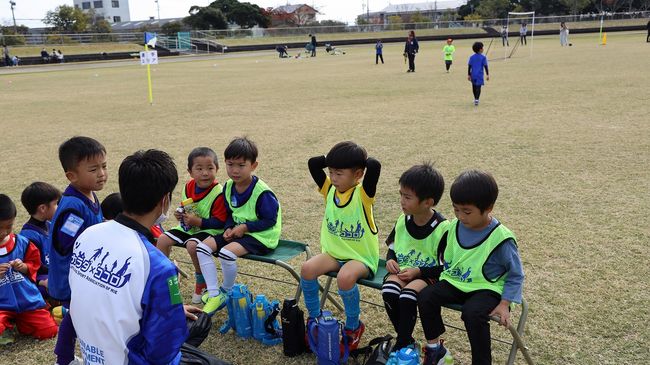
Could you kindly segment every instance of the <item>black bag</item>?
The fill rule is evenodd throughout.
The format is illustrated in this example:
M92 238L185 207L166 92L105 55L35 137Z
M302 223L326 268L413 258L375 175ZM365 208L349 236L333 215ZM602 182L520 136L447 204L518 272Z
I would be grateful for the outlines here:
M281 320L283 347L283 352L285 356L294 357L306 352L304 312L299 308L295 299L284 299L283 306L280 314L281 316Z
M181 355L180 365L230 365L230 364L218 359L211 355L202 351L195 347L186 343L184 343L181 347L180 351Z
M189 334L186 343L190 345L195 347L199 347L208 335L210 331L212 324L211 317L206 313L202 312L197 315L197 320L187 319L187 323L189 331Z
M366 347L359 348L351 352L350 357L354 359L357 364L366 365L384 365L387 363L392 347L393 336L389 335L372 339Z

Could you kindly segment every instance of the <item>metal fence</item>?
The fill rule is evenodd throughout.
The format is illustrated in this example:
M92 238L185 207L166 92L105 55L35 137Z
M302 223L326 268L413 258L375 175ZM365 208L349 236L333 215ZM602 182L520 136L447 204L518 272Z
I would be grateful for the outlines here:
M507 19L484 19L480 20L441 21L422 23L377 24L359 25L324 26L310 27L310 26L279 28L262 28L191 31L191 38L214 40L252 38L304 36L311 33L321 35L339 33L359 33L361 38L366 33L374 33L430 29L453 29L495 27L506 23ZM0 35L0 43L5 43L9 45L58 45L111 42L116 43L141 43L143 39L143 32L132 32L130 33L92 33L70 34L38 34L16 35ZM574 15L538 17L535 18L536 26L564 22L575 23L600 21L602 16L606 23L612 21L620 21L621 25L630 24L643 24L644 19L650 18L650 11L640 11L638 12L627 12L596 14L595 13Z

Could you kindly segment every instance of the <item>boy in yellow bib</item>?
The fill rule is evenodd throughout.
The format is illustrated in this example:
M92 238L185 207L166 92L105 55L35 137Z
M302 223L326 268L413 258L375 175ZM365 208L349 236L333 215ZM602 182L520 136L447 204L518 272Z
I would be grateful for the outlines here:
M197 147L192 150L188 156L187 170L191 178L186 184L182 192L182 201L192 198L192 203L186 207L184 213L174 212L175 218L182 223L163 233L157 240L157 247L169 258L172 246L182 247L186 248L194 266L196 283L192 299L193 304L201 303L201 297L206 289L206 284L197 258L196 247L198 243L213 235L222 233L226 219L226 211L222 189L222 185L217 181L216 176L218 169L217 155L213 150L207 147Z
M328 272L337 271L337 282L346 313L345 334L349 338L348 343L351 351L357 348L365 327L360 321L359 290L356 284L357 280L374 276L378 266L379 253L377 231L372 212L381 166L378 160L368 157L364 148L351 141L337 143L326 156L319 156L311 158L308 163L311 174L325 200L325 212L321 228L321 243L322 253L311 258L301 266L301 284L304 294L305 304L309 314L308 324L320 315L318 277ZM324 168L328 168L329 178L324 171ZM366 174L361 185L360 180L364 177L364 169Z
M489 316L499 316L501 325L506 325L510 323L509 307L511 302L521 303L524 274L513 233L491 215L498 193L497 183L489 173L477 170L469 170L461 173L451 186L450 193L456 217L449 226L443 258L444 268L440 276L440 281L423 289L419 296L418 305L423 329L428 343L425 349L424 365L442 364L447 351L438 337L446 331L441 316L441 306L447 304L462 304L462 319L465 325L471 348L473 365L491 364L491 344Z
M225 306L227 297L234 285L237 273L236 259L249 253L260 255L268 254L277 247L281 232L281 208L276 196L266 183L253 174L258 164L257 160L258 150L255 143L244 137L233 139L224 151L224 155L227 173L230 179L224 185L225 202L228 216L223 234L213 235L197 245L197 255L207 286L208 291L203 297L204 304L203 311L212 314ZM223 285L220 289L213 255L218 256L223 271Z
M444 179L440 173L429 164L415 165L403 173L399 180L400 203L403 213L398 219L393 230L386 241L389 247L386 259L386 267L389 274L385 279L382 289L382 295L387 313L397 334L397 339L392 351L395 353L405 347L410 347L416 351L420 351L412 336L417 318L417 309L418 293L434 281L441 273L439 245L447 233L448 220L433 208L439 203L444 190Z

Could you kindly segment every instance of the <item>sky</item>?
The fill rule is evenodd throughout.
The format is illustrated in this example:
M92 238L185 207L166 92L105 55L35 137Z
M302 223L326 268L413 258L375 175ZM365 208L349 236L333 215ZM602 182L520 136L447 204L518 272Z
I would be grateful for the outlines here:
M290 1L284 0L248 0L248 2L256 4L261 7L276 7L281 5L305 3L316 8L321 13L318 17L319 20L329 19L342 21L353 24L356 16L365 12L365 5L369 3L370 11L379 11L390 4L397 4L421 2L426 2L426 0L317 0ZM16 4L14 9L17 25L23 24L29 27L39 27L43 25L40 19L44 18L48 10L54 10L57 6L66 4L72 6L73 0L13 0ZM189 8L193 5L206 6L214 0L159 0L161 18L170 18L187 16ZM129 0L131 20L143 20L153 16L157 17L157 8L154 0ZM7 25L13 24L9 0L0 0L0 24Z

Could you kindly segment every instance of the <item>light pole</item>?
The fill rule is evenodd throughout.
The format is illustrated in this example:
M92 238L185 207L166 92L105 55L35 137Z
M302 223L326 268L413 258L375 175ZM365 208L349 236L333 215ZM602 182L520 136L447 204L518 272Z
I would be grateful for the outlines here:
M159 0L154 0L157 6L158 20L160 20L160 11Z
M14 12L14 8L16 4L14 1L10 0L10 3L12 14L14 29L14 34L18 35L17 31L17 27Z

